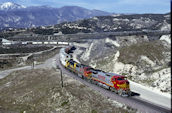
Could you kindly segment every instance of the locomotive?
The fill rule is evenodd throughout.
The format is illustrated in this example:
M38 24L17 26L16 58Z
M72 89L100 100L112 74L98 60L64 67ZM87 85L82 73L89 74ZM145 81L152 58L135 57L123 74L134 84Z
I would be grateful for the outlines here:
M127 77L113 73L108 73L101 70L95 69L90 66L82 64L79 63L73 60L72 57L71 53L73 53L72 47L67 47L69 48L62 48L60 52L61 56L63 56L64 57L60 57L60 61L62 65L70 71L74 73L83 79L84 79L92 83L100 86L107 89L112 91L122 96L131 96L131 92L129 87L129 83L127 79Z

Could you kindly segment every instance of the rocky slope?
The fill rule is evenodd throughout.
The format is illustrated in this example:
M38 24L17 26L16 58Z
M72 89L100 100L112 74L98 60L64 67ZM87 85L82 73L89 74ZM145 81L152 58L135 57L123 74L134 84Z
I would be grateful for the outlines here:
M33 32L39 34L47 34L49 35L55 33L69 34L82 33L87 33L104 32L129 31L146 31L153 30L170 31L171 24L170 21L170 13L166 13L168 14L138 14L122 15L118 14L120 15L102 16L97 16L87 19L80 20L71 22L66 22L59 24L42 28L32 29Z
M113 16L115 15L109 16L99 16L88 19L86 19L74 22L66 23L59 25L55 26L58 27L62 28L61 29L65 28L72 29L76 29L76 31L81 32L82 30L86 30L89 32L101 32L118 31L122 31L141 30L170 30L170 14L136 14L134 15L119 15Z
M114 39L108 38L97 40L93 40L86 44L81 44L75 43L73 44L79 48L75 51L74 59L76 59L80 62L82 62L96 68L104 70L104 71L117 73L123 75L125 75L131 80L144 85L150 87L154 88L163 92L170 93L171 91L171 75L170 71L171 67L171 40L170 42L171 36L169 35L165 35L161 36L159 40L151 41L149 41L147 35L142 35L144 36L116 36Z

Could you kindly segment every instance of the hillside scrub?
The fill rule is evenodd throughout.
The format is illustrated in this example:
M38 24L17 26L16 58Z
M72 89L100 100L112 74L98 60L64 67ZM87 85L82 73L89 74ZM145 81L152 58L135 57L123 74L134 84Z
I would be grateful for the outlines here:
M171 65L171 44L170 39L171 41L171 36L161 36L158 40L158 36L156 37L149 37L145 35L146 36L119 36L113 37L113 40L108 41L105 39L96 40L91 42L89 46L85 47L85 49L78 49L81 50L81 51L77 58L80 62L91 66L95 68L103 70L107 72L111 72L127 76L128 78L129 79L133 81L148 87L150 87L159 91L167 93L171 93L171 80L170 82L171 75L170 71ZM153 38L157 40L148 40Z
M122 47L120 50L119 62L122 62L126 64L132 64L136 65L137 61L139 60L141 55L147 56L150 60L155 61L160 61L164 58L163 53L163 52L167 51L168 52L171 50L169 49L164 46L158 41L153 41L151 42L147 42L134 44L130 46Z
M20 45L18 46L11 46L4 48L5 47L0 47L0 54L7 54L22 53L30 53L42 51L47 50L52 48L53 47L39 46L29 46L31 45L24 46Z
M56 71L52 69L37 69L33 70L29 70L17 71L12 73L8 76L3 79L0 80L0 112L7 112L28 113L26 112L33 113L44 113L54 112L67 113L102 113L106 112L111 113L133 113L137 111L133 109L117 103L104 97L99 93L89 88L83 84L65 75L63 75L64 82L64 86L63 88L61 87L60 78L60 73L58 70Z

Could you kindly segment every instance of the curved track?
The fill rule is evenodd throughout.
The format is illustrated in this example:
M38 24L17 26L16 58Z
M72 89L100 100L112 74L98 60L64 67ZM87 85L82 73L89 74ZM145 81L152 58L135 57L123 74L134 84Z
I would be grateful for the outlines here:
M86 85L95 90L100 92L101 94L114 100L127 105L132 107L133 108L138 109L138 111L145 113L171 113L171 110L162 106L158 105L156 105L146 100L142 100L144 99L140 97L139 94L135 93L132 97L126 98L128 97L122 97L116 94L115 93L100 87L96 85L90 83L80 78L73 73L72 73L67 70L60 64L59 59L59 54L58 54L54 56L54 57L47 60L43 64L35 66L35 68L49 68L54 67L55 60L56 58L56 63L58 64L60 68L63 72L63 73L67 74L67 75L72 77ZM0 79L4 78L6 76L10 73L16 70L29 69L33 68L30 66L25 66L20 68L12 69L0 72Z
M135 93L133 93L134 95L128 98L126 97L122 97L116 94L115 93L100 87L96 85L90 83L84 80L77 76L73 73L66 69L62 66L59 60L59 59L58 57L57 64L58 64L60 69L61 69L63 73L67 74L67 75L72 77L88 86L97 91L98 91L105 96L124 104L125 104L132 107L133 108L134 108L141 112L146 113L171 113L171 110L162 106L158 105L156 105L147 101L142 99L142 98L139 97L139 94Z

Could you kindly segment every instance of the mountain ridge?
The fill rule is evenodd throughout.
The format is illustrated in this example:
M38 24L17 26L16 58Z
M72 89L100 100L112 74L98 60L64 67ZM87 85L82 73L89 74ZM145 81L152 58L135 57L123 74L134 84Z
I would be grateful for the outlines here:
M61 23L67 21L67 22L72 21L76 21L76 20L88 18L96 16L103 16L112 14L107 12L96 10L91 10L77 6L66 6L59 8L55 8L47 6L31 6L27 7L21 6L14 8L10 8L11 5L9 5L9 7L10 9L7 8L3 10L0 10L0 30L7 28L25 28L43 26L52 25Z

